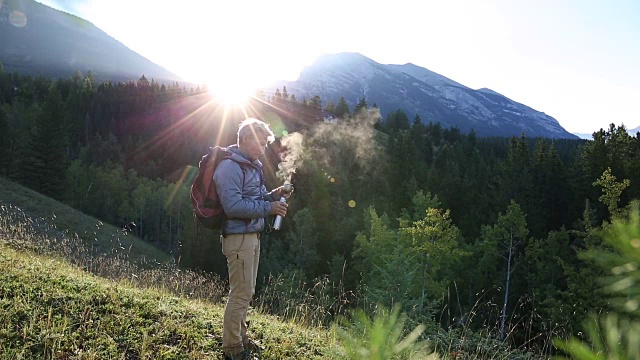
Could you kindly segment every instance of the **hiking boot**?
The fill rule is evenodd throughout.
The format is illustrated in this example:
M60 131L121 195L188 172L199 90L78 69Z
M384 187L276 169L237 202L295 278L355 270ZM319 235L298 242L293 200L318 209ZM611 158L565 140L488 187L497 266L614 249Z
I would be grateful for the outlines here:
M252 339L246 339L244 343L244 348L250 350L250 351L258 354L262 352L265 348L265 347L260 344Z
M253 360L253 358L249 349L245 349L245 350L239 353L235 354L229 354L225 353L225 355L224 359L227 360Z

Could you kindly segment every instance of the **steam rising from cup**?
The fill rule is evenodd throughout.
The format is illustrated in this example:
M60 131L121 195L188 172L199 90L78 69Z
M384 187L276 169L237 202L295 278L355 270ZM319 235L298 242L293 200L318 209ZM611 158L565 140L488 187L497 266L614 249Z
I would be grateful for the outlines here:
M285 184L289 183L290 186L292 176L295 172L301 160L301 156L303 148L303 136L299 133L293 133L281 139L281 145L284 150L281 156L281 161L278 166L279 169L276 174L279 179L282 179Z

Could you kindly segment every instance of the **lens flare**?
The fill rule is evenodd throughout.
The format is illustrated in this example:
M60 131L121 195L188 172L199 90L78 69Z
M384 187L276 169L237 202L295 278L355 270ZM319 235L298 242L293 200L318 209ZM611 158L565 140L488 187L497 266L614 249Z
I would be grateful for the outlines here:
M9 16L9 21L13 26L18 27L22 27L26 26L27 22L27 18L26 17L22 12L15 10L14 9Z
M350 200L348 203L348 206L352 208L355 208L356 206L356 202L354 200Z
M262 115L262 119L269 124L271 129L277 137L284 137L288 136L288 132L280 116L272 112L267 112Z
M331 177L330 180L331 183L335 183L336 179L333 177Z

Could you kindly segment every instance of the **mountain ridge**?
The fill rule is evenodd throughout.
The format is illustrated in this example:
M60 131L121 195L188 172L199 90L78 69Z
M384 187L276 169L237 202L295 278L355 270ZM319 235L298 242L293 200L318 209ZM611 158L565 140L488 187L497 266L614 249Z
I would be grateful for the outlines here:
M335 103L343 96L352 109L363 96L370 105L375 103L380 107L383 117L400 108L411 117L418 115L424 123L438 122L445 126L454 126L465 132L473 130L480 136L520 136L522 132L531 137L570 138L578 138L566 130L552 117L487 88L474 90L447 77L411 63L402 65L388 64L381 64L359 53L348 53L325 54L303 69L298 79L293 81L275 81L268 90L273 90L287 86L288 92L300 97L312 97L318 94L324 102L331 101Z
M73 75L76 71L85 72L91 71L97 80L125 81L139 78L144 74L147 78L162 82L183 81L179 76L145 58L88 21L77 16L47 6L32 0L9 0L0 3L0 59L6 71L35 75L62 77Z

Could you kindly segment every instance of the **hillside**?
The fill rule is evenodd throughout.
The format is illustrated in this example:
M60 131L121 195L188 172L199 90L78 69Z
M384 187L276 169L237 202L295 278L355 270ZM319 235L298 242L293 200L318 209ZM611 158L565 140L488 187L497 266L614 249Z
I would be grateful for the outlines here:
M219 358L226 285L217 277L206 277L193 272L177 269L166 255L137 239L43 196L0 178L0 266L4 269L0 274L0 354L2 359L26 358L31 359L206 359ZM267 347L261 359L305 358L326 358L334 342L327 331L307 328L255 312L251 316L251 334ZM81 229L82 236L76 236L74 229Z
M115 282L90 275L58 258L39 256L27 251L19 251L6 246L4 235L0 240L0 266L6 270L0 273L0 309L3 319L0 329L0 352L3 358L62 359L209 359L222 357L220 351L223 305L175 296L165 291L154 289L142 290L122 282ZM252 335L267 345L262 359L302 358L307 359L326 358L326 352L332 342L327 332L306 329L270 316L252 314Z
M142 264L167 263L172 262L171 257L157 248L126 232L111 225L102 223L101 221L27 188L0 177L0 203L6 216L7 209L12 209L12 216L18 217L27 222L39 233L47 235L53 239L61 239L65 237L77 237L90 253L116 255L120 253L126 253L127 258L135 263Z
M9 0L0 2L0 60L7 71L51 77L69 77L79 70L83 73L91 71L96 79L103 81L124 81L138 79L143 74L149 79L160 81L180 81L178 76L138 54L88 21L64 12L56 10L32 0Z

